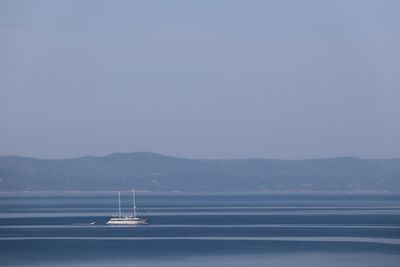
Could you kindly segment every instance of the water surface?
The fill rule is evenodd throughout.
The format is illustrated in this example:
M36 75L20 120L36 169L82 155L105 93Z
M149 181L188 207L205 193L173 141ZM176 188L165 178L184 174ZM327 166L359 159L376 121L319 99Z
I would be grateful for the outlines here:
M162 194L142 193L140 200L150 220L150 224L145 226L109 226L104 223L119 211L116 195L111 193L73 194L20 194L0 196L0 266L28 266L58 265L71 266L398 266L400 262L400 195L354 194ZM123 195L123 210L126 215L131 212L131 195L127 193ZM96 225L85 225L94 221Z

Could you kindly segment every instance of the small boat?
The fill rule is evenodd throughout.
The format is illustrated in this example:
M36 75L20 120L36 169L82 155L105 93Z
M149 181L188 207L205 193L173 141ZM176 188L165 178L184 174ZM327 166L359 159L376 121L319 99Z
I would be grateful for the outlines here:
M121 209L121 199L120 192L118 192L119 213L119 217L113 217L108 220L106 224L109 225L131 225L148 224L148 219L144 217L142 218L137 216L136 195L134 188L132 191L133 195L133 216L122 216Z
M97 223L95 222L86 222L88 223L84 222L86 223L75 223L72 225L79 226L84 226L93 225Z

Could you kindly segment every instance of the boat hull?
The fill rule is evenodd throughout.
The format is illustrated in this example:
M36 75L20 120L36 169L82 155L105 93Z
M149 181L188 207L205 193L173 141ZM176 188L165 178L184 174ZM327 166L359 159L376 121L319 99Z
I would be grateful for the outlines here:
M132 218L112 218L105 224L110 225L133 225L148 224L148 222L146 219Z

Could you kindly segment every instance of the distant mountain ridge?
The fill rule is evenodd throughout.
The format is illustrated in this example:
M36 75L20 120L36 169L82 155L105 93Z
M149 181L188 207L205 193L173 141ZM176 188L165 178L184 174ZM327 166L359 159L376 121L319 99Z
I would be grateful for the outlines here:
M65 159L39 159L15 156L0 156L0 191L51 191L58 190L62 191L75 190L89 191L104 190L128 190L134 185L139 190L162 191L224 191L228 192L253 191L265 191L272 192L277 191L300 192L325 191L381 191L396 192L400 191L400 159L362 159L347 157L324 159L292 160L262 159L215 159L211 160L178 158L147 152L136 152L132 153L117 153L99 157L89 156Z

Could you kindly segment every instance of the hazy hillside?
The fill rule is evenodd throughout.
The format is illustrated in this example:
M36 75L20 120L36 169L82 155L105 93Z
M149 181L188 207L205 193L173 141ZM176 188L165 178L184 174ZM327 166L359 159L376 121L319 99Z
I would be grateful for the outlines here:
M178 158L143 152L137 153L121 153L100 157L83 157L57 160L37 159L23 157L7 156L0 157L0 191L41 190L112 190L129 189L134 185L137 189L157 191L161 190L198 191L400 191L400 159L376 160L366 160L346 157L329 159L299 160L244 159L234 160L198 160Z

